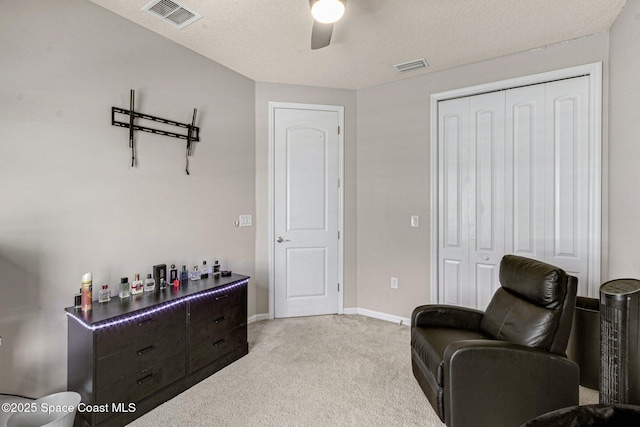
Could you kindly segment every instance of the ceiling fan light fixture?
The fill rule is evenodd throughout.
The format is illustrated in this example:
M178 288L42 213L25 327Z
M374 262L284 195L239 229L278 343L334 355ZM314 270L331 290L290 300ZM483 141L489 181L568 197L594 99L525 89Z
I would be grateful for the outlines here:
M311 6L311 12L314 19L319 22L325 24L329 24L334 23L341 19L345 11L345 6L343 0L318 0Z

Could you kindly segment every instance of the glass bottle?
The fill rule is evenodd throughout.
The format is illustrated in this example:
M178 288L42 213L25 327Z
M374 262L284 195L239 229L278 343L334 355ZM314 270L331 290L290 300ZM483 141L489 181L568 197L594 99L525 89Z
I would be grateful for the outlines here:
M98 302L100 303L104 303L109 302L111 298L110 291L107 284L103 284L101 290L99 291L99 295Z
M170 270L169 281L171 283L172 283L176 280L178 280L178 272L176 268L175 264L171 264Z
M152 274L149 273L144 283L144 292L150 292L155 290L155 281L152 277Z
M81 291L82 293L81 287L79 291L77 294L74 294L74 308L76 309L80 309L82 305L81 302Z
M214 278L219 278L220 276L220 265L218 260L215 260L214 263L212 273Z
M144 287L143 283L140 279L140 275L136 273L135 278L135 279L131 285L131 295L135 295L143 293L144 289Z
M180 286L183 286L187 284L188 283L189 275L188 271L186 270L186 266L183 265L180 274Z
M204 260L202 265L200 269L201 277L201 279L205 279L208 278L211 272L211 270L209 266L207 264L206 260Z
M159 288L160 290L164 290L167 288L168 284L165 277L164 276L164 271L161 271L160 273Z
M201 272L199 271L198 266L194 266L192 271L189 274L189 276L190 280L195 281L200 280L201 276Z
M122 277L121 280L119 287L119 296L121 299L130 297L131 291L131 286L128 281L128 277Z

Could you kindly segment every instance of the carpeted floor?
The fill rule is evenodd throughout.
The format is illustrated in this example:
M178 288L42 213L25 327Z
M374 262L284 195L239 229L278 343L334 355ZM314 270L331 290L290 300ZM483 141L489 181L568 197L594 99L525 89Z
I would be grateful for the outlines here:
M389 426L415 426L444 427L434 412L414 379L411 371L409 341L409 327L358 315L341 315L283 319L257 322L249 325L249 354L133 422L132 427L183 426ZM581 404L598 403L598 391L580 388Z

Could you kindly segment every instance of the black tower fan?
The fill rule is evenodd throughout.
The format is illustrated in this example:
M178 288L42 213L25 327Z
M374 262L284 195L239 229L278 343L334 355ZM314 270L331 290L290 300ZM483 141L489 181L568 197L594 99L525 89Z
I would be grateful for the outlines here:
M604 283L600 288L600 330L601 352L600 403L606 404L617 403L640 405L640 397L640 280L632 279L618 279Z

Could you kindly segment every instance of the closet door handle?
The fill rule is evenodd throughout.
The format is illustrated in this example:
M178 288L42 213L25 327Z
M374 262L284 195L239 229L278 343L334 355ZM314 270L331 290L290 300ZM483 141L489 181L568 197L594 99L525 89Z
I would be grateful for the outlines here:
M218 346L224 343L226 341L223 339L220 340L213 343L213 346Z
M214 324L218 324L223 321L227 319L225 318L227 317L223 316L219 318L212 321Z
M215 298L216 301L220 301L220 300L228 298L230 296L227 294L224 295L216 297Z

